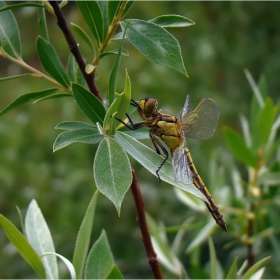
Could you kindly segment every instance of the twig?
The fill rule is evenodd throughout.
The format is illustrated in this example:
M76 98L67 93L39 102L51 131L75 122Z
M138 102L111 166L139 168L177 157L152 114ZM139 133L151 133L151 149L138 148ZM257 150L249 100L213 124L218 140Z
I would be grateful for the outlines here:
M50 5L52 6L54 11L57 18L57 23L58 25L61 29L69 46L71 52L75 58L79 66L90 90L101 102L103 102L102 98L97 87L95 83L94 74L94 72L90 73L92 74L87 74L85 70L86 66L86 65L81 55L74 37L68 26L68 25L64 17L57 1L49 1Z
M251 202L250 209L250 216L248 219L248 226L247 233L248 237L247 250L247 255L248 267L252 267L254 263L254 259L253 244L254 225L254 219L253 215L254 211L254 206L253 202Z
M136 175L134 170L132 170L133 179L132 182L131 188L136 206L138 218L138 223L142 234L142 238L145 248L148 259L149 264L153 272L155 279L163 279L163 278L158 261L157 262L156 254L154 250L152 245L151 238L148 228L146 219L145 212L144 202L141 193Z

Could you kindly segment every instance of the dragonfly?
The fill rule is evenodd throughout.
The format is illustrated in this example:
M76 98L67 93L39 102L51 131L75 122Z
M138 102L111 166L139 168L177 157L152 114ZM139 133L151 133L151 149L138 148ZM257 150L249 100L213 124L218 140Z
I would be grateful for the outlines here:
M156 171L159 181L161 181L159 174L160 170L167 160L169 154L167 150L158 138L159 138L169 147L172 158L172 163L175 182L187 184L194 184L206 198L208 202L204 202L217 224L223 231L227 231L226 223L220 210L200 176L194 164L189 150L186 145L186 137L198 139L207 139L211 137L216 129L218 122L220 112L216 102L210 98L204 98L194 110L190 112L190 98L188 94L179 119L174 116L163 113L158 109L158 103L156 99L152 98L144 98L138 102L131 100L130 104L136 108L143 121L135 124L127 113L128 123L118 119L121 122L128 128L132 130L136 130L145 127L150 128L149 132L149 136L155 148L156 152L161 156L161 150L165 155L164 159Z

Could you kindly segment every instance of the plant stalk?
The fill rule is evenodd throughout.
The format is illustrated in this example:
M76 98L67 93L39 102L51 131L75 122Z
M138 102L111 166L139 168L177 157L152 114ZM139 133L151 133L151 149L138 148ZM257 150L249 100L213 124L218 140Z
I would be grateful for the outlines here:
M140 229L141 230L142 238L146 252L147 258L148 258L148 262L152 270L155 279L163 279L159 264L157 260L155 251L154 251L146 219L144 203L138 182L135 171L132 168L132 174L133 178L131 186L131 191L132 191L136 207L137 213L137 218Z
M72 32L71 32L57 1L49 1L50 5L52 6L54 11L57 18L57 23L64 35L69 47L71 52L75 58L84 77L91 92L103 103L103 101L95 82L95 74L94 72L90 73L91 74L86 73L86 65L84 60L83 59L76 42Z

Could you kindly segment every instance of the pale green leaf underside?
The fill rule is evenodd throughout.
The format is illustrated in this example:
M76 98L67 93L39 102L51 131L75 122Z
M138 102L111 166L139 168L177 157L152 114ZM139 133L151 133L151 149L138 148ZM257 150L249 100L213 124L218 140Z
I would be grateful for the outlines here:
M159 155L154 151L135 139L128 135L119 131L115 134L115 138L126 152L129 154L142 165L151 173L156 176L156 171L163 160L163 157ZM185 185L187 184L178 183L174 181L173 169L170 161L167 161L161 169L159 173L162 180L170 184L190 193L202 199L207 202L206 198L200 192L193 184Z
M28 208L26 215L25 221L25 225L26 233L28 240L35 250L39 256L47 252L55 252L55 250L51 234L48 227L46 222L36 201L32 200ZM47 278L58 279L58 270L56 257L52 255L48 255L42 259L46 272Z
M109 198L114 204L120 216L120 212L121 204L125 194L131 185L132 179L131 169L129 161L127 156L125 152L116 141L112 138L105 138L101 142L96 153L93 168L94 177L96 185L100 192Z

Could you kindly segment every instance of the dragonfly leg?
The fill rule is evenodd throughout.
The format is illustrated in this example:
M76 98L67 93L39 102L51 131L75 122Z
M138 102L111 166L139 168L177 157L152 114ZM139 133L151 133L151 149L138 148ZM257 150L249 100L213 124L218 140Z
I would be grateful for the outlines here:
M163 166L167 160L168 158L168 152L164 146L162 144L154 135L150 129L149 134L149 135L156 150L156 152L161 156L160 149L164 152L165 156L164 160L162 162L159 167L156 171L157 176L159 180L159 183L161 183L161 179L159 173L160 170Z
M126 112L126 115L129 121L129 125L128 123L126 123L120 119L118 118L114 118L117 120L123 124L123 125L131 130L136 130L145 126L146 126L146 123L144 122L137 123L133 123L133 122L129 115Z

